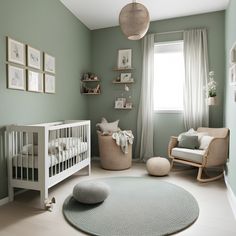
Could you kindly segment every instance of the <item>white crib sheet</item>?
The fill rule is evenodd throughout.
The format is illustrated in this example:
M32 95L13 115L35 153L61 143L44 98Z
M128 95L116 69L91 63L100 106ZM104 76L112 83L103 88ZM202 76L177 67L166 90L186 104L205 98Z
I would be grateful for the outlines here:
M57 164L65 161L77 155L85 152L88 148L87 142L80 142L78 146L71 147L70 149L64 150L56 154L48 154L48 158L47 159L49 168ZM17 156L13 157L13 166L16 167L16 166L21 167L21 166L27 168L38 168L38 157L36 154L35 156L22 154L18 154ZM34 159L34 164L33 162Z

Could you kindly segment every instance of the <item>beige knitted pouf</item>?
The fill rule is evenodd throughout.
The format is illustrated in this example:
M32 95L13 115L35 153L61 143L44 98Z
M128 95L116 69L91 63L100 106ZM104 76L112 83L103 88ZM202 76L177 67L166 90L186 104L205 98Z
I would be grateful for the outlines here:
M146 164L146 167L149 174L155 176L161 176L168 175L168 174L170 170L170 163L166 158L160 157L153 157L149 159Z

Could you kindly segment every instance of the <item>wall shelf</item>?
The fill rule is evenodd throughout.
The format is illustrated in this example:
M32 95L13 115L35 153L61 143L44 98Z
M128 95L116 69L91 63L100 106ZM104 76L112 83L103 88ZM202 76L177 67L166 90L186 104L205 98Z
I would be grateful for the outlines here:
M100 95L102 93L82 93L80 94L89 95Z
M100 80L99 79L95 80L89 79L85 79L87 80L81 80L81 82L100 82Z
M114 84L133 84L134 82L135 81L123 82L122 82L114 80L111 82Z
M133 108L134 107L128 108L124 107L120 108L115 108L114 106L114 109L119 110L132 110Z
M113 71L129 71L135 69L133 68L113 68Z

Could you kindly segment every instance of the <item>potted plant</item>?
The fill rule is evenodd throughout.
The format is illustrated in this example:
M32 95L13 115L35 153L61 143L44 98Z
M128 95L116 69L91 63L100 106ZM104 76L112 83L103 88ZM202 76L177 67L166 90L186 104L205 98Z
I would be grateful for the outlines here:
M217 84L214 79L214 71L210 71L209 74L209 81L207 85L207 93L208 101L208 105L216 105L216 90Z

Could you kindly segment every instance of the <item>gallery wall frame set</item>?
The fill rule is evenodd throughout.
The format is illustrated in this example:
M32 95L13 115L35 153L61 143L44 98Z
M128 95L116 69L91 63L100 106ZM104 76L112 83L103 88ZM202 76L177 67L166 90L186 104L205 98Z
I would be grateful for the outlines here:
M55 64L55 58L47 53L41 51L29 45L26 45L20 42L9 37L6 37L7 47L7 88L12 89L22 90L26 90L31 92L48 93L55 93L55 71L56 73ZM25 82L27 77L27 83Z

